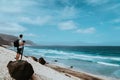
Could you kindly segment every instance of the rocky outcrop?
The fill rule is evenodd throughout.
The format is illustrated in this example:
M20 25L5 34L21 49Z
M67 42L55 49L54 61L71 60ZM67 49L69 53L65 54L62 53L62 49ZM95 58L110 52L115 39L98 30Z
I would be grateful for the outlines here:
M45 59L42 57L40 58L39 59L39 63L41 63L43 65L47 64L46 63Z
M30 63L29 63L26 61L20 60L22 61L10 61L7 66L9 72L11 77L15 79L16 80L29 80L32 76L34 72L33 68Z

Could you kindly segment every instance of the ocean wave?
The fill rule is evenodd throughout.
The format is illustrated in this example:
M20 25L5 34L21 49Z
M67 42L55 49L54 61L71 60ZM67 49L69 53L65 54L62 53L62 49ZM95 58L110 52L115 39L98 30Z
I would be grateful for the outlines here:
M29 52L27 53L31 53L35 55L40 56L42 55L44 57L54 58L61 59L75 59L87 61L92 62L96 62L100 64L112 65L111 66L116 64L112 64L112 62L120 62L120 58L118 57L108 57L110 56L106 57L108 56L103 56L92 54L85 54L84 52L80 52L76 54L77 53L71 52L69 52L60 50L46 49L32 49L32 50L28 48L26 50ZM108 62L110 63L107 63Z
M32 49L32 50L28 48L27 47L27 51L31 51L41 53L45 53L52 54L50 53L55 54L65 55L69 55L72 56L70 55L74 56L78 57L76 56L80 57L78 56L83 57L88 57L93 58L106 59L110 59L120 61L120 58L118 57L107 57L93 54L85 54L84 52L80 52L76 54L77 53L71 52L69 52L60 50L46 49Z
M98 62L96 63L101 64L109 66L114 66L119 67L120 65L116 64L109 63L105 62Z
M69 56L69 58L79 58L77 59L81 58L94 59L105 59L103 60L107 59L105 60L109 59L107 60L113 60L120 61L120 58L118 57L108 57L95 55L91 55L85 54L81 52L79 53L81 54L76 54L72 52L67 52L60 50L44 49L38 49L40 50L37 49L38 50L36 54L40 53L43 54L56 54ZM36 48L35 50L34 50L26 49L31 52L32 50L33 52L34 54L36 52Z

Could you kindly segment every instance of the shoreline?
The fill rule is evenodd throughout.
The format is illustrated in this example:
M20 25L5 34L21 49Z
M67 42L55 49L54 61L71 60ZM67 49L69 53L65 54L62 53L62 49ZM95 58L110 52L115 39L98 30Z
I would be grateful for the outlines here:
M84 80L104 80L104 79L96 77L92 75L89 75L89 74L76 71L75 71L71 69L64 68L56 65L46 64L46 66L51 68L59 72L63 73L67 76L71 77L71 75L81 79Z
M67 74L65 75L70 77L73 76L74 76L79 78L83 80L120 80L115 78L105 76L92 74L84 71L73 69L75 68L71 68L67 66L65 66L61 65L63 66L59 65L52 63L54 64L49 63L51 64L46 64L45 66L49 67L61 73Z
M84 72L80 71L79 72L74 70L62 67L55 64L51 64L41 65L40 63L36 62L30 57L29 58L29 55L27 59L24 55L23 58L23 60L26 60L31 63L35 71L35 74L33 76L34 79L32 80L55 80L58 78L56 77L61 77L61 78L60 80L64 79L62 78L67 78L63 80L114 80L112 79L104 78L100 76L95 76L88 73L82 73ZM8 56L9 56L9 60L8 58L7 62L11 60L15 60L14 58L16 54L14 51L1 47L0 48L0 53L1 55L3 51L3 56L4 54L4 53L9 54L11 55L8 55L7 54L6 60ZM8 75L8 70L6 73L9 77L10 79L9 73ZM43 71L47 72L43 74L44 73L40 73L43 72ZM4 56L2 58L3 60L5 56ZM57 74L52 74L52 73L56 73ZM10 80L8 79L3 79L6 80ZM41 68L43 69L39 69L39 67ZM48 72L50 73L47 73Z

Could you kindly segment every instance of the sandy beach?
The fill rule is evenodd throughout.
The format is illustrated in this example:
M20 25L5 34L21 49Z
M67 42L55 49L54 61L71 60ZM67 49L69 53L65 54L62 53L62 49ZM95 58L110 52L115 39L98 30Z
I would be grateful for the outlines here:
M58 65L45 64L47 65L41 65L40 63L36 62L30 57L27 58L23 56L23 60L25 60L29 62L33 67L35 73L34 73L32 77L33 77L33 80L59 80L57 79L62 80L111 80L109 79L105 79L104 77L104 79L101 77L99 77L85 73L79 72L69 69L57 66ZM8 62L11 61L15 61L15 59L14 59L16 54L15 52L2 47L0 47L0 80L12 80L12 79L9 74L7 67Z

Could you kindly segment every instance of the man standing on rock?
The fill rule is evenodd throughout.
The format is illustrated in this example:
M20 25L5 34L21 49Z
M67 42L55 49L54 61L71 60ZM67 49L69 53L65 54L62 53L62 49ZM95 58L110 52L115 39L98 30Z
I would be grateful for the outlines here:
M20 55L22 60L22 56L24 47L25 41L22 39L23 37L22 33L21 35L20 33L19 38L16 43L19 45L17 47L17 51L16 58L14 59L19 60ZM17 42L18 42L19 43L17 43Z

